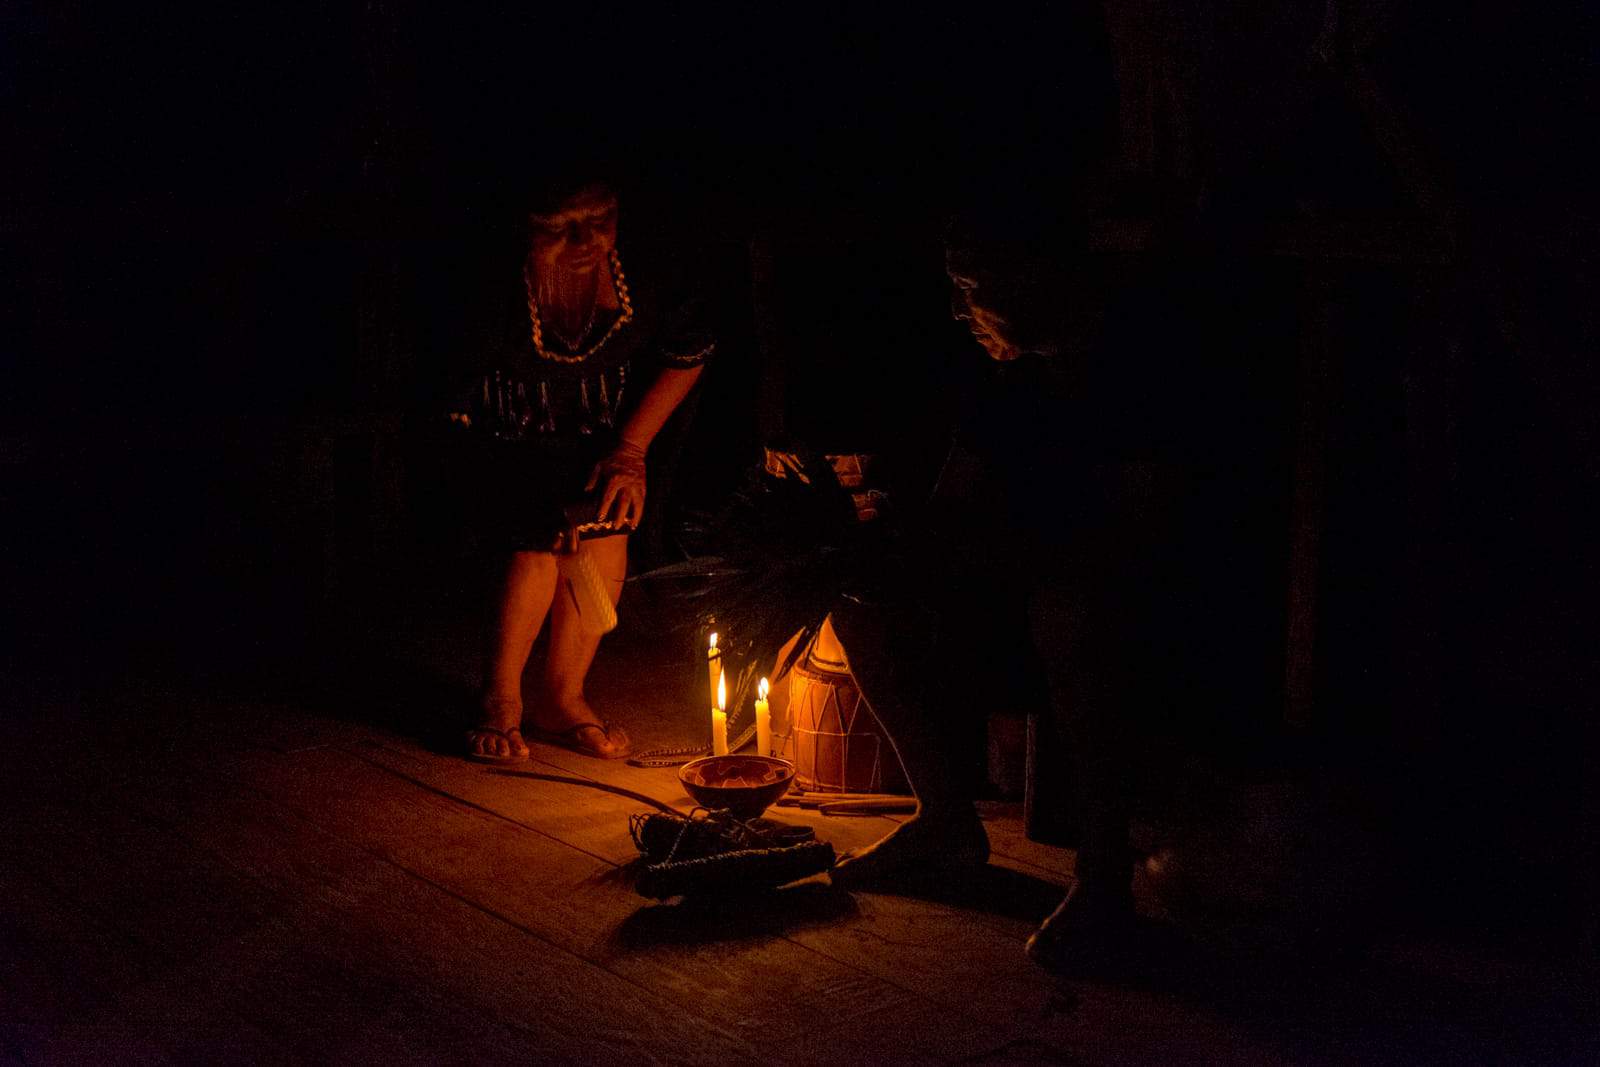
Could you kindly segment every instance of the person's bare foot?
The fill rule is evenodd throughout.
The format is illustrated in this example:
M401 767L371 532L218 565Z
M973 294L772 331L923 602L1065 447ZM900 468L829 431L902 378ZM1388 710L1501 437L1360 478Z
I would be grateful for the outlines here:
M1027 955L1046 969L1063 974L1086 976L1112 974L1137 967L1139 946L1136 936L1136 917L1131 893L1123 889L1102 893L1085 891L1083 883L1075 883L1063 901L1028 939L1025 946Z
M632 752L631 740L622 726L602 721L582 696L575 699L547 705L551 713L548 720L535 714L535 737L600 759L621 759Z
M480 703L481 711L479 723L467 730L466 745L468 758L487 762L518 762L529 758L529 751L520 734L520 727L523 711L521 701L515 697L501 696L485 696Z
M969 805L933 815L924 809L874 844L847 850L829 873L833 883L846 888L884 881L911 880L936 874L953 867L980 866L988 861L989 845L987 835L974 809Z

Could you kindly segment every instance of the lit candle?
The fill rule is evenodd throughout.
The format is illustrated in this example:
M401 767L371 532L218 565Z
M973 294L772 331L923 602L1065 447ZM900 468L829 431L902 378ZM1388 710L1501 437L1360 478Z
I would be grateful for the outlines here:
M714 706L716 703L718 682L721 671L721 653L718 647L718 633L712 632L709 637L708 660L708 696Z
M722 756L728 753L725 677L719 672L717 687L717 706L712 709L712 755Z
M768 680L764 677L759 680L758 697L755 703L755 713L757 744L757 754L763 756L772 756L772 738L770 708L768 699L769 685Z

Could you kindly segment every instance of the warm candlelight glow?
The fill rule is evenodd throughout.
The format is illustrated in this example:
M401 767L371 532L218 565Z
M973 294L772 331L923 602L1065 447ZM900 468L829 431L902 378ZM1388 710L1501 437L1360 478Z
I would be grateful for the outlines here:
M708 677L708 698L715 704L720 668L721 653L718 647L718 632L711 632L709 636L709 644L707 657Z
M769 682L764 676L758 683L758 697L755 703L755 713L757 733L757 755L772 756L772 737L770 707L768 700Z
M727 717L725 711L718 709L712 709L712 755L728 755L727 724Z
M716 691L717 700L716 705L712 710L712 755L728 755L725 673L719 669Z

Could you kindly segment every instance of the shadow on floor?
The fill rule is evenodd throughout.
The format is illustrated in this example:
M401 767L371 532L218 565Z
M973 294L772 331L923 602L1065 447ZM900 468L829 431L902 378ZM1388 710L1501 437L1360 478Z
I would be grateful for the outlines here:
M1377 959L1358 948L1263 954L1196 940L1169 924L1143 923L1135 948L1120 964L1083 973L1057 967L1057 976L1070 989L1080 982L1167 997L1266 1037L1288 1033L1336 1063L1354 1056L1362 1062L1406 1064L1461 1061L1472 1049L1489 1061L1504 1057L1511 1062L1590 1062L1600 1040L1593 1009L1592 983L1554 989L1547 981L1523 982L1480 975L1457 977Z
M437 754L460 755L464 730L475 719L476 695L473 683L449 668L397 654L357 650L347 657L326 663L321 673L301 679L297 696L304 708L330 719L373 728L404 737Z
M663 944L690 944L699 945L781 935L800 928L837 922L853 917L858 910L850 894L819 881L807 881L771 891L710 898L693 898L674 903L644 905L621 923L616 930L612 941L622 951L641 951Z
M1059 885L1009 868L989 864L983 866L945 868L923 877L900 879L892 887L863 885L859 891L889 893L929 902L1031 923L1038 923L1062 901L1062 890Z

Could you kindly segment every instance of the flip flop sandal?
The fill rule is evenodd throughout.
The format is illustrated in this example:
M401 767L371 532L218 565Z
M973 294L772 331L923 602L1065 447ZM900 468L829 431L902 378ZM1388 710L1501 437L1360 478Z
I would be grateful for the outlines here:
M466 738L468 749L464 756L469 761L488 764L505 765L526 763L530 758L530 754L526 752L520 755L514 753L503 756L476 752L472 750L474 735L489 734L500 737L514 750L516 746L511 735L516 734L521 736L520 728L512 727L505 730L481 725L468 729Z
M609 742L612 725L608 720L597 723L581 723L559 730L532 730L531 735L534 739L559 746L597 759L623 759L632 753L631 745L610 754L584 741L588 730L598 730Z

